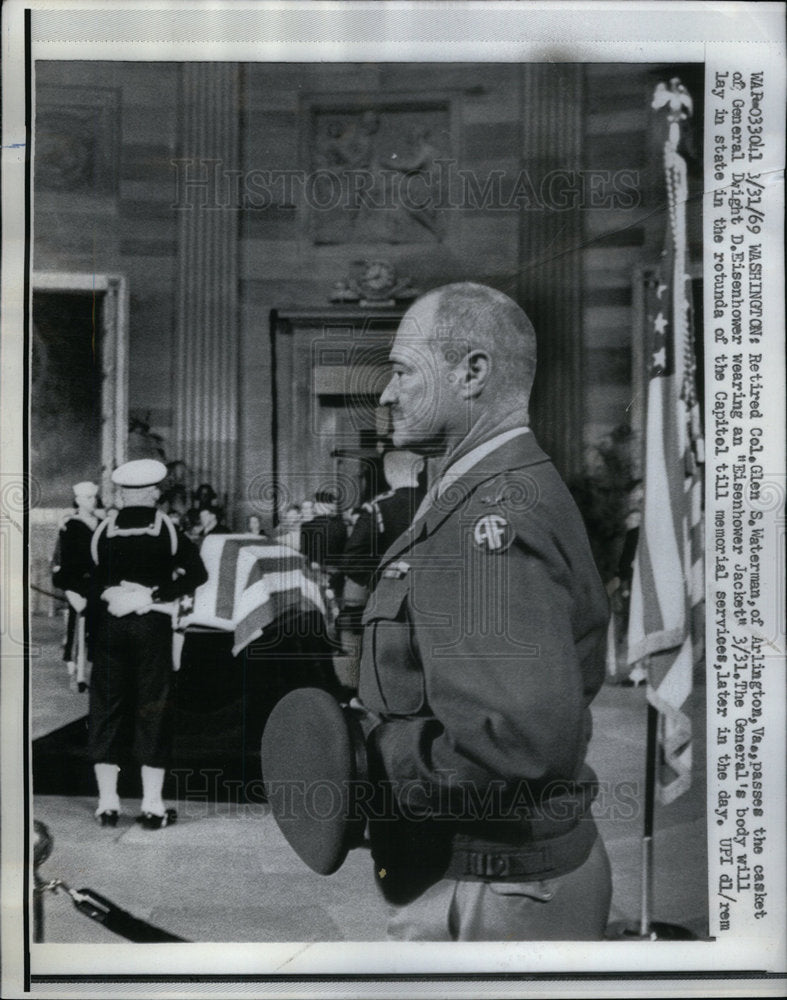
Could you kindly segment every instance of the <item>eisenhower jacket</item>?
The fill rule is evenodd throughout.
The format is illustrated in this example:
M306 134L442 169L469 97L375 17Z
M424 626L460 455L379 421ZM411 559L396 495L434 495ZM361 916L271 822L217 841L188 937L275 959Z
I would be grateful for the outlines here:
M595 790L595 776L584 762L592 725L588 707L604 679L604 640L609 604L592 557L583 522L569 492L531 432L502 444L449 486L383 556L374 591L366 607L359 695L365 706L383 719L368 735L367 746L374 775L391 792L392 810L383 821L371 824L372 846L381 887L392 900L420 890L396 890L397 867L430 881L445 875L466 879L517 879L550 877L577 868L588 855L597 833L588 812Z

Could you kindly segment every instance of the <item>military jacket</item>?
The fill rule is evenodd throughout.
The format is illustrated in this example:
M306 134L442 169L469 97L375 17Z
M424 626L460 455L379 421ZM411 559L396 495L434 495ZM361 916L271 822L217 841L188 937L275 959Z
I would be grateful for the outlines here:
M383 556L376 586L364 612L364 633L359 694L365 706L382 718L368 738L370 757L379 774L390 784L397 814L417 825L426 819L444 821L437 835L450 846L444 862L460 877L519 877L548 874L578 866L589 851L595 831L587 824L582 844L567 852L539 852L546 840L558 846L586 814L593 795L594 774L584 764L591 726L589 704L602 684L608 604L578 509L551 462L529 433L504 443L452 484ZM382 826L389 848L397 826Z

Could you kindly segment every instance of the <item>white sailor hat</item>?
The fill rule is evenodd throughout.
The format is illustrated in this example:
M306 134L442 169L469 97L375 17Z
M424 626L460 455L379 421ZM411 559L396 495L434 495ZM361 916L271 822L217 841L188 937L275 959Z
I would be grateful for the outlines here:
M155 485L161 482L167 476L167 468L162 462L152 459L139 459L124 463L114 470L111 477L113 483L119 486L129 488L142 488Z
M98 494L99 487L91 481L82 481L72 486L75 497L92 497Z

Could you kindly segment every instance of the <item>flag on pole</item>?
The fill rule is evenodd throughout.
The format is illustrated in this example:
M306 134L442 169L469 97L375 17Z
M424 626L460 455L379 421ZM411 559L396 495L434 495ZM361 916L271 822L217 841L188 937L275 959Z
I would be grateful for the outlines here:
M697 638L704 594L702 484L703 452L696 387L696 372L689 277L687 266L685 208L687 193L686 163L678 153L678 123L690 99L681 85L675 81L661 102L671 104L670 137L664 147L669 214L668 239L661 263L646 286L646 311L650 342L650 364L646 419L644 507L633 574L628 636L629 664L648 658L647 698L659 713L659 760L658 789L660 800L668 804L690 787L692 760L690 704L694 661L704 652Z

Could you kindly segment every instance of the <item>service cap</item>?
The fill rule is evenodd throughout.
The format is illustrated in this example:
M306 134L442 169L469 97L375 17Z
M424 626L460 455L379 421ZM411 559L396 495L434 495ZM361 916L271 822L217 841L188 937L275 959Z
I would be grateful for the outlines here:
M111 477L113 483L119 486L129 488L141 488L156 485L162 481L167 475L167 468L162 462L152 459L139 459L124 463L114 470Z
M82 481L72 486L75 497L92 497L98 495L99 487L91 481Z
M342 706L325 690L313 688L297 688L277 702L266 723L261 744L262 769L267 798L275 821L292 848L311 869L322 875L330 875L341 867L350 849L362 844L366 818L361 808L361 800L353 791L354 784L366 780L367 762L360 725L348 706Z

